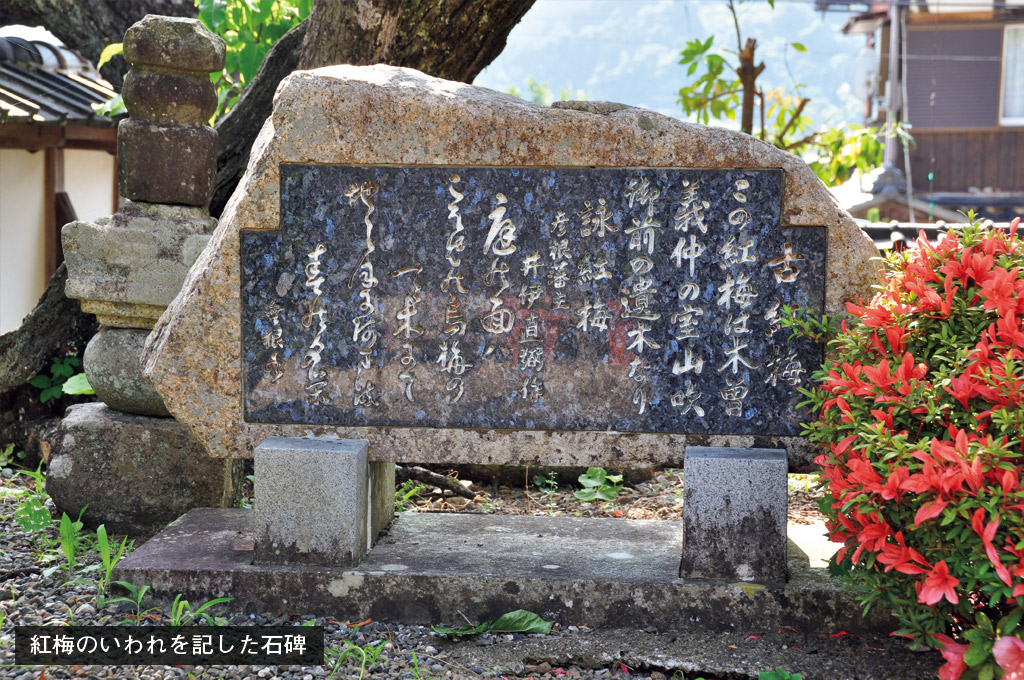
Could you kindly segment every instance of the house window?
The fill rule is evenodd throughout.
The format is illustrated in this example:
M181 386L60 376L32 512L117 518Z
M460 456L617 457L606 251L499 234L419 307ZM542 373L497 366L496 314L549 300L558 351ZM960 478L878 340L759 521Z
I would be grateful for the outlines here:
M1004 33L1002 61L1002 94L1000 123L1004 125L1024 125L1024 24L1006 26Z

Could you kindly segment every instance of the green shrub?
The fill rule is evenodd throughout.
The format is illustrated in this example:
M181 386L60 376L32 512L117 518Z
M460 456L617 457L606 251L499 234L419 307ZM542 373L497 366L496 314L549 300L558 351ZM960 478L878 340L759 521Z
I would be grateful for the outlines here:
M832 540L844 545L834 558L833 569L856 587L865 610L879 602L888 605L900 622L900 633L941 649L948 662L939 677L1024 678L1024 631L1018 629L1024 597L1024 460L1024 244L1017 234L1019 218L1006 230L988 229L973 223L931 245L922 236L915 249L889 255L886 285L867 305L847 305L854 318L829 342L827 363L814 376L817 388L803 392L819 417L805 433L827 450L815 460L821 466L820 483L826 492L821 504ZM812 335L820 329L796 314L789 321L799 334Z

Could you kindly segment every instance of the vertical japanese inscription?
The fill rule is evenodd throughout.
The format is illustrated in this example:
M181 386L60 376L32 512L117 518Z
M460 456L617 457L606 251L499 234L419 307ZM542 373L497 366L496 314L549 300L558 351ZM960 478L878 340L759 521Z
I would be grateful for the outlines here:
M302 317L302 326L314 329L314 335L301 361L301 366L305 371L305 399L311 405L330 403L325 393L328 383L326 370L320 366L322 359L322 353L326 347L323 341L327 326L327 313L322 300L322 286L326 279L322 274L320 258L328 249L321 243L307 254L308 260L304 270L306 275L305 286L313 294L308 313Z
M620 318L631 321L627 335L629 342L626 351L632 353L628 376L635 383L631 400L640 416L647 411L651 400L650 379L649 373L651 364L645 353L662 348L661 344L654 339L654 323L661 319L661 313L653 310L654 297L659 293L654 272L655 264L653 257L663 225L657 217L657 203L662 191L653 185L646 176L629 179L624 194L629 209L635 209L638 214L631 216L631 225L624 230L629 237L627 248L628 256L628 272L622 288L623 295L620 299L623 309Z
M467 324L463 307L463 296L468 292L463 283L462 254L466 249L466 237L459 205L466 196L455 188L461 180L458 174L452 174L448 180L448 193L452 200L447 205L450 226L445 245L445 262L448 268L447 274L440 286L441 293L447 296L444 315L444 323L436 361L442 374L448 404L457 404L465 393L465 374L472 366L463 355L463 350L460 346L460 339L465 336Z
M354 184L344 193L350 205L360 203L365 209L363 223L365 227L365 247L356 269L349 281L350 289L358 280L359 294L357 312L352 322L352 341L357 343L359 358L357 362L354 389L352 395L352 405L357 408L375 407L380 405L377 386L372 378L373 357L379 338L374 290L379 282L374 274L373 255L376 249L373 239L374 224L372 218L375 208L373 200L379 189L378 185L369 181L358 184Z
M805 379L808 362L820 361L820 348L788 341L779 326L783 305L821 309L824 283L823 228L780 228L781 170L714 171L643 169L618 170L282 166L282 231L242 233L247 419L264 422L547 428L725 433L799 434L795 386Z

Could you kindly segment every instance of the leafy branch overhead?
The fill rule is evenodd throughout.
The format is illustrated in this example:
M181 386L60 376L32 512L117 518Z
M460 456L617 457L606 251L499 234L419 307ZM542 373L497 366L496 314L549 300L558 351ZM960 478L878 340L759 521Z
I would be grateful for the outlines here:
M911 141L904 128L883 135L877 129L855 125L816 129L805 110L810 100L801 93L802 85L793 80L792 93L780 88L765 90L757 84L757 79L767 68L756 60L757 39L743 37L736 8L746 0L727 0L735 33L736 49L720 49L715 42L715 36L688 41L680 56L680 64L687 66L687 77L693 79L679 90L677 103L699 123L707 124L713 121L736 121L740 111L739 129L748 134L755 134L755 108L760 108L760 122L757 136L779 148L805 157L814 173L828 185L838 184L850 178L854 171L866 172L881 165L883 145L880 137L897 136L905 143ZM786 49L805 54L809 52L801 42L789 42ZM788 59L784 56L785 68L789 71ZM767 0L770 7L774 8L774 0Z
M301 21L308 17L312 8L312 0L197 0L198 18L209 30L222 38L226 44L225 65L222 72L211 75L218 92L218 106L214 116L215 121L232 108L245 88L255 77L264 59L276 42Z

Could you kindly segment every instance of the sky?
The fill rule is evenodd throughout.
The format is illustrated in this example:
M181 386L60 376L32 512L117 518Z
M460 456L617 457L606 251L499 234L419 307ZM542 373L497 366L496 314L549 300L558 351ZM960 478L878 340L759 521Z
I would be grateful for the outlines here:
M548 85L556 97L561 89L582 90L587 99L617 101L683 119L682 109L676 102L679 88L687 83L686 67L678 64L679 54L688 40L715 35L715 44L736 51L736 34L725 0L538 0L509 35L507 46L500 56L475 79L474 84L502 91L513 85L526 95L528 77ZM765 0L751 0L737 6L743 40L750 36L758 41L756 57L767 65L757 83L766 89L783 86L791 90L793 82L805 85L803 96L812 98L807 110L815 124L861 123L862 103L849 93L854 63L864 44L864 35L844 36L838 30L849 14L816 12L810 0L777 0L774 12ZM803 54L786 45L792 42L804 44L809 54ZM786 72L787 57L792 77Z
M474 84L503 91L514 85L527 97L529 77L548 86L557 98L560 91L570 90L573 98L614 101L649 109L678 118L685 117L676 101L679 88L687 83L686 67L677 63L686 41L715 35L715 45L736 52L735 30L725 0L538 0L511 33L503 53L475 79ZM811 99L806 111L817 126L862 122L862 102L850 94L855 60L865 43L862 35L843 36L838 30L850 14L843 12L817 13L811 0L776 0L774 11L765 0L748 0L737 5L742 37L758 39L757 59L767 65L757 83L765 90L781 86L792 91L794 82L803 85L802 95ZM41 37L22 27L7 27L3 31L31 39ZM798 53L789 43L801 43L809 53ZM721 122L734 128L738 124Z

